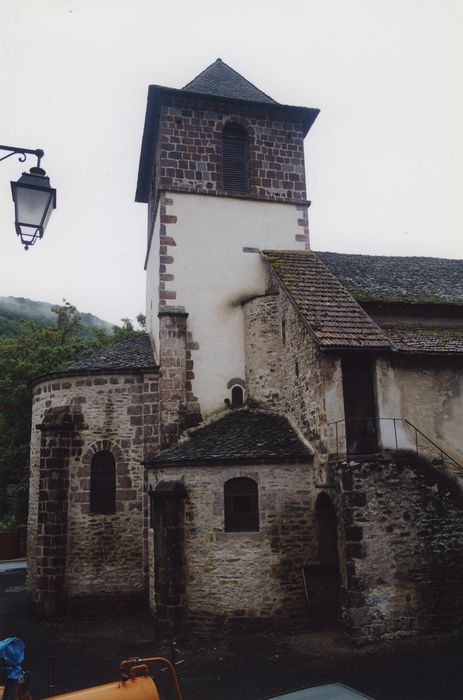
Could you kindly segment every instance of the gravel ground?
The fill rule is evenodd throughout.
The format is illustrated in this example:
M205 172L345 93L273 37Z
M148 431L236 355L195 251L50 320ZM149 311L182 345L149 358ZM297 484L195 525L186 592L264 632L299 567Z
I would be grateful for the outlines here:
M193 639L179 641L181 656L186 662L178 668L185 700L260 700L270 695L313 684L338 681L352 687L378 700L449 700L463 697L463 635L423 637L359 648L354 647L338 628L328 628L319 632L279 636L263 633L229 641L215 639L198 641ZM121 613L92 615L46 622L27 614L25 604L24 571L8 571L0 574L0 638L12 635L22 637L26 643L26 667L31 671L31 688L34 699L46 697L48 693L48 657L55 657L56 694L118 679L118 661L131 656L149 656L169 653L169 649L156 642L153 622L147 613Z

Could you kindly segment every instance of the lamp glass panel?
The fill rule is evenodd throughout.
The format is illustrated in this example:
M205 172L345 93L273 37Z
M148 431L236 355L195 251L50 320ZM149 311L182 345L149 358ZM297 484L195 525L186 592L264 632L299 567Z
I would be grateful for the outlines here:
M23 224L41 226L45 216L45 225L51 213L51 196L49 191L40 190L27 187L23 187L16 185L16 203L17 221Z

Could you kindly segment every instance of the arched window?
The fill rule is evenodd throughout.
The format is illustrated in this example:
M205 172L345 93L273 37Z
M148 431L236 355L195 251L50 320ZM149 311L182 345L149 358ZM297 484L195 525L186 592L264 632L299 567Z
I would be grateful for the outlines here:
M238 477L228 480L224 485L224 498L225 532L238 532L243 531L248 532L259 531L258 485L253 479L245 477Z
M238 385L234 385L231 390L231 403L233 408L241 408L244 404L244 391L242 387Z
M244 193L248 191L247 162L247 136L244 128L239 125L231 124L224 127L222 134L222 154L223 176L223 187L224 191L235 193Z
M93 455L91 463L90 486L90 513L101 514L108 514L115 513L116 507L116 468L114 456L108 451L101 451Z

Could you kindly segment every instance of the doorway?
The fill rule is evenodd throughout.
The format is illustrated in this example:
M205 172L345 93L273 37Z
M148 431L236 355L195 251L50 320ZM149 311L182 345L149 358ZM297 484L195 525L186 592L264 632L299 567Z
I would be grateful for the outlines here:
M319 493L315 503L315 522L318 545L318 564L306 567L304 571L305 578L310 621L314 628L338 622L340 605L339 598L340 579L337 530L337 518L335 508L329 496L325 493Z
M374 360L371 356L355 355L342 358L342 369L346 440L346 448L347 454L370 454L378 451L378 442L374 380Z

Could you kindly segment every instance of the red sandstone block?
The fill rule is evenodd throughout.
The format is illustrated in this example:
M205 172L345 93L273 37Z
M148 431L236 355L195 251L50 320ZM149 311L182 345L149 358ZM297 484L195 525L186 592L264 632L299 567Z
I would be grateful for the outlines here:
M173 215L168 215L164 214L166 215L161 215L161 223L168 224L173 224L177 223L177 216Z

